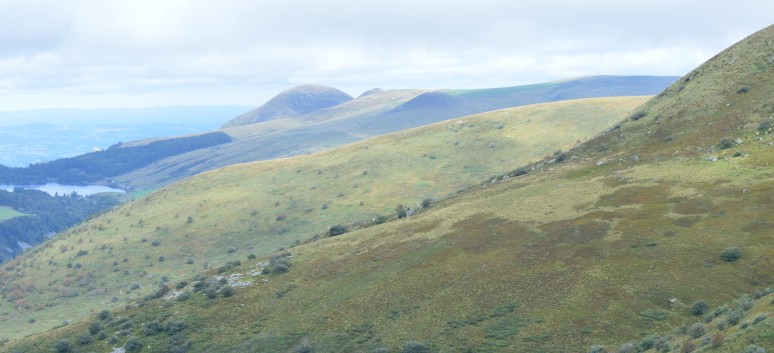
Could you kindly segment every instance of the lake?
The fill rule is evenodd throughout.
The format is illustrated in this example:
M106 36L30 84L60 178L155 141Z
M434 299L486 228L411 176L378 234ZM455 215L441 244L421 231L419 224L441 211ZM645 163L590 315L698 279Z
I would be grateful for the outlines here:
M43 185L22 186L10 185L0 185L0 189L12 192L15 187L19 187L27 189L34 189L43 191L53 196L54 194L63 195L71 194L74 190L79 196L87 196L99 193L109 192L118 193L125 193L124 190L117 189L99 185L89 185L83 186L67 185L63 185L56 183L50 183Z

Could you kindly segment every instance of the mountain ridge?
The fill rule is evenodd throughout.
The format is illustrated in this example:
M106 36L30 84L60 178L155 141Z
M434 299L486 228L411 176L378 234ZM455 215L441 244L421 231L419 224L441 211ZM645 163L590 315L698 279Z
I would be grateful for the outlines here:
M285 90L261 106L251 111L241 115L225 123L222 127L226 128L252 124L284 117L293 117L306 114L321 109L335 106L353 99L351 96L337 89L330 87L318 85L301 85Z

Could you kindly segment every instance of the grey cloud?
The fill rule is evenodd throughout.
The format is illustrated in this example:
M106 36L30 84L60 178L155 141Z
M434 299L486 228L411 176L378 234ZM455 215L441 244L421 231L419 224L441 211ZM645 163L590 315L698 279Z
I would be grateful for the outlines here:
M299 83L332 84L353 94L370 87L480 87L528 83L591 74L645 74L680 75L742 37L768 25L774 5L762 0L713 4L701 1L655 0L644 2L606 1L509 1L493 0L465 1L404 0L382 1L308 0L262 1L210 0L186 1L120 0L36 1L0 0L0 110L33 108L42 102L68 102L82 106L107 103L134 106L156 104L162 97L174 104L203 102L199 92L219 90L206 104L261 104L272 93ZM31 101L33 95L50 99ZM114 98L99 100L100 95Z

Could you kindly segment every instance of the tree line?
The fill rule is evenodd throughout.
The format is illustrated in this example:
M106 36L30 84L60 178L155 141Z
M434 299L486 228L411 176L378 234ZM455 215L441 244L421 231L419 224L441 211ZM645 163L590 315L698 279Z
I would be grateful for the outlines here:
M83 185L117 176L148 165L156 161L172 156L196 150L215 146L231 142L230 136L222 132L212 132L206 134L155 141L144 145L125 147L120 143L116 144L105 150L43 163L33 164L27 167L9 167L0 165L0 184L28 185L43 184L51 182L75 185Z
M23 250L19 243L35 245L45 240L46 236L64 230L105 209L115 206L118 202L114 197L103 195L94 195L87 197L82 197L74 193L61 196L52 196L40 190L15 188L14 192L0 190L0 206L7 206L28 215L11 218L0 222L0 262L3 262L17 255Z

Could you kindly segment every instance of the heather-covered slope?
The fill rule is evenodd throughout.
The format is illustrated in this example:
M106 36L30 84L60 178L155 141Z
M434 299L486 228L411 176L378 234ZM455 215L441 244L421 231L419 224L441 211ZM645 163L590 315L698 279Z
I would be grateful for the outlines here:
M122 307L155 290L162 278L172 283L251 254L263 255L325 232L333 225L356 223L394 214L397 205L417 209L422 200L443 198L476 184L490 176L500 174L576 144L578 140L590 137L629 113L646 98L636 97L570 101L508 109L439 123L429 126L374 138L312 155L234 166L196 176L169 186L138 201L85 223L9 263L0 273L4 297L0 307L2 324L13 322L14 318L35 319L35 323L22 325L0 325L0 337L16 337L49 329L65 320L79 320L88 316L91 310Z
M636 337L660 334L696 322L692 303L704 300L713 311L745 294L774 285L774 241L770 208L774 192L772 114L774 91L774 25L750 36L712 59L602 135L566 153L557 153L525 170L516 170L407 217L348 232L304 243L271 258L246 259L221 273L251 285L218 280L216 271L208 273L209 279L179 285L187 300L163 299L143 301L142 306L107 314L18 343L15 347L23 351L50 349L59 344L78 345L78 336L89 335L78 349L107 349L111 344L162 350L201 352L385 352L583 352L593 345L616 347ZM704 323L710 327L690 338L696 347L688 350L683 336L669 344L668 351L736 352L752 344L766 349L773 346L769 297L749 304L733 303L725 310L739 311L738 321L722 316ZM90 321L105 325L105 341L85 332ZM147 203L170 200L185 204L169 193L152 196ZM20 274L36 265L31 258L22 260ZM727 335L714 347L711 335L720 330ZM207 212L223 208L207 198Z

